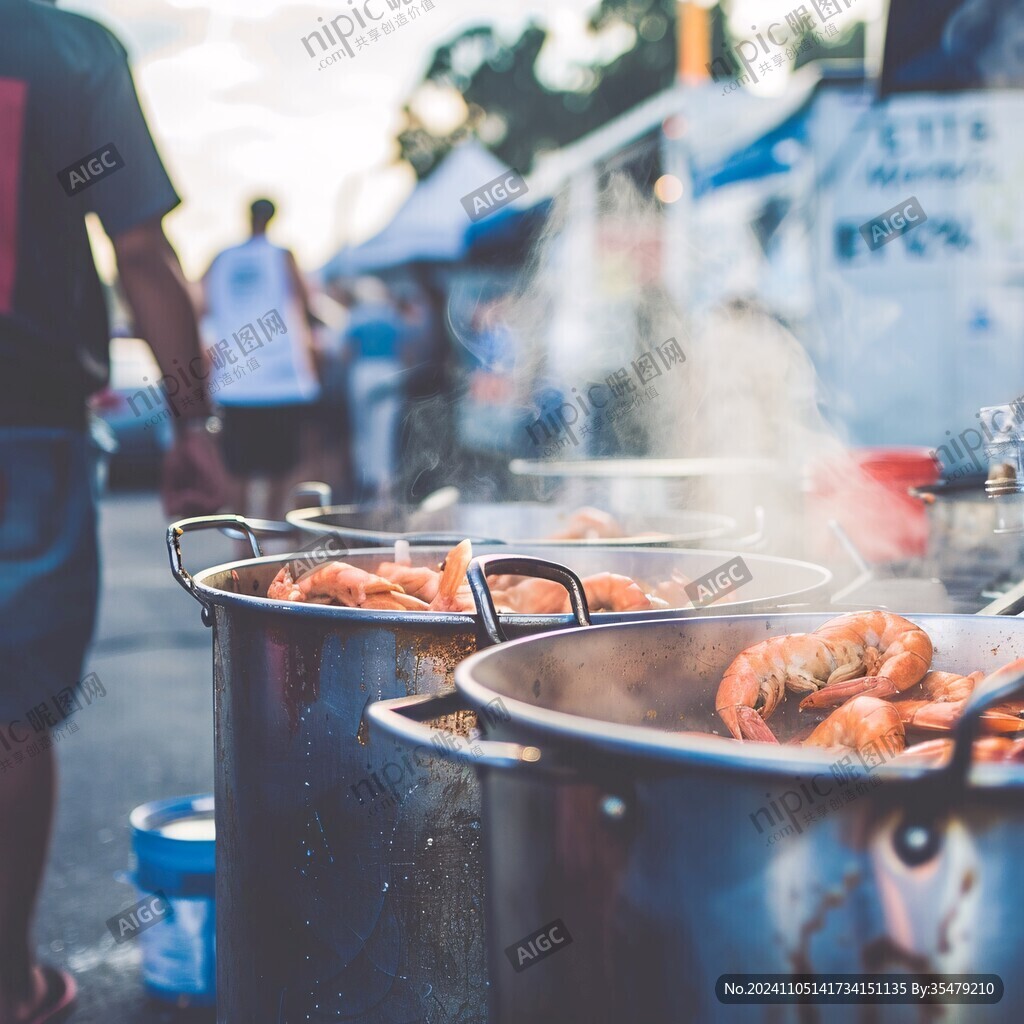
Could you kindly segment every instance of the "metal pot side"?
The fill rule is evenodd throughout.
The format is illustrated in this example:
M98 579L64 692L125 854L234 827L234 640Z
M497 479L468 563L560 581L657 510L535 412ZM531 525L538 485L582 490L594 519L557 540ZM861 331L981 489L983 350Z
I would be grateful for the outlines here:
M714 694L724 669L739 650L771 635L814 629L826 616L776 615L625 624L517 641L472 656L455 673L465 704L481 710L500 696L510 720L492 720L487 743L520 752L517 762L479 759L483 795L492 1024L564 1020L617 1024L623 1020L779 1024L813 1021L901 1024L927 1019L1005 1024L1019 1020L1024 998L1019 969L1024 927L1024 896L1013 883L1024 836L1024 769L1018 765L975 770L961 789L944 773L884 764L870 769L828 755L677 732L715 728ZM996 973L1007 985L1002 1002L991 1006L946 1006L940 1018L918 1005L722 1005L714 995L717 978L730 973L816 974L865 972ZM937 668L991 671L1024 653L1024 621L965 616L914 616L933 636ZM572 943L517 973L505 951L555 919L571 934Z
M573 511L546 504L531 502L509 503L462 503L442 509L429 511L399 506L325 506L296 510L286 514L287 521L301 531L318 535L333 535L364 547L393 545L396 540L407 538L417 543L425 543L424 538L448 537L452 545L465 537L511 544L518 547L639 547L690 546L723 540L736 531L736 521L724 515L692 511L668 511L659 513L633 514L623 517L627 536L614 538L563 540L551 538L565 530Z
M310 1015L368 1024L423 1020L478 1024L485 1019L487 991L483 920L483 881L479 785L473 770L441 758L433 743L467 731L474 717L464 713L436 723L435 734L415 749L369 740L361 722L371 701L454 691L454 666L478 648L478 621L473 615L375 612L273 601L262 596L287 557L273 556L234 562L199 572L183 583L203 605L214 632L218 922L218 1011L220 1024L305 1021ZM720 564L729 552L589 549L568 552L565 560L582 571L688 571ZM753 602L825 601L829 574L819 567L751 555ZM572 616L514 616L501 619L511 637L569 627ZM372 569L389 551L349 551L345 560ZM413 559L435 565L447 549L415 549ZM792 588L781 599L776 586Z

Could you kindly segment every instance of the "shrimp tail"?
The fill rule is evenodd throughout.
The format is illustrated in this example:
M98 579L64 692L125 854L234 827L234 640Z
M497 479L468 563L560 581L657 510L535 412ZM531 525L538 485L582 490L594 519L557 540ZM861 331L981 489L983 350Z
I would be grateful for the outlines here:
M865 676L836 683L831 683L819 690L810 694L801 700L799 709L838 707L858 694L883 699L889 698L899 692L898 688L892 680L882 676Z

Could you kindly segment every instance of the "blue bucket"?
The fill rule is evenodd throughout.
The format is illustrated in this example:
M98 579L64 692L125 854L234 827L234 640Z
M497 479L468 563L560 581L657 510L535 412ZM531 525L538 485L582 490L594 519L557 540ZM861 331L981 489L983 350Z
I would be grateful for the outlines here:
M172 915L140 933L145 987L152 996L179 1006L215 1006L215 846L214 797L208 794L152 802L135 808L130 814L135 865L134 881L143 898L159 890L167 898Z

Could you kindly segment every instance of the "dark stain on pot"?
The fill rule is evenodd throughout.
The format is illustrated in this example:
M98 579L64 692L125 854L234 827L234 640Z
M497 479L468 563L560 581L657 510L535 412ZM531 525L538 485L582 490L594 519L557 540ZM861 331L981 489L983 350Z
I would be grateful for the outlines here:
M905 949L896 944L890 936L886 935L874 940L862 949L862 961L865 973L886 973L893 968L899 968L903 973L924 974L933 974L938 973L928 957ZM921 1000L917 1005L921 1024L942 1020L946 1015L945 1006ZM862 1011L863 1024L881 1024L880 1007L864 1004Z
M320 624L315 622L309 624L291 620L286 627L268 626L268 639L278 662L281 700L288 717L289 727L289 738L294 738L298 730L301 706L315 703L320 697L320 675L324 644L327 639Z
M958 897L943 917L940 923L938 946L939 953L949 953L952 949L950 938L950 932L961 906L961 901L973 890L976 880L976 876L972 870L968 870L963 876Z
M841 888L827 891L823 893L817 909L800 927L797 947L789 956L793 974L814 974L810 952L811 941L815 935L823 929L829 912L842 906L852 891L859 885L862 877L860 871L850 870L844 876ZM817 1005L808 1003L796 1004L798 1021L802 1024L820 1024L821 1018Z
M477 649L475 639L471 632L462 630L441 632L434 627L432 631L424 628L395 630L396 658L395 674L397 681L404 685L406 695L446 692L454 687L454 668Z

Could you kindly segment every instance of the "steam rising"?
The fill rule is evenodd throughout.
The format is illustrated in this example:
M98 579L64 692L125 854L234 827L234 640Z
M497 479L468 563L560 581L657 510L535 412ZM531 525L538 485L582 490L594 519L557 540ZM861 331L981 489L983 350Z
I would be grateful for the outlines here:
M619 514L661 512L673 507L720 513L736 518L742 534L751 530L757 505L766 511L765 552L828 562L848 578L852 562L837 546L826 522L834 515L857 537L870 536L873 561L905 558L905 510L894 512L887 490L862 474L821 412L819 381L807 352L788 329L767 310L743 295L731 295L708 313L690 317L673 302L662 283L663 275L686 275L686 268L664 267L662 206L644 197L624 174L615 174L592 200L593 216L579 190L557 199L545 230L515 288L496 310L514 343L510 364L524 421L547 427L519 430L527 459L568 460L620 457L767 460L760 468L723 462L715 474L669 480L566 480L555 500L566 505L589 502ZM590 385L599 385L623 367L635 381L632 362L672 337L678 340L687 360L650 381L658 396L608 422L582 399ZM544 419L560 402L577 404L572 443L557 419ZM700 269L700 252L687 253L687 264ZM472 350L473 340L466 331L459 338ZM544 402L546 390L560 397Z

